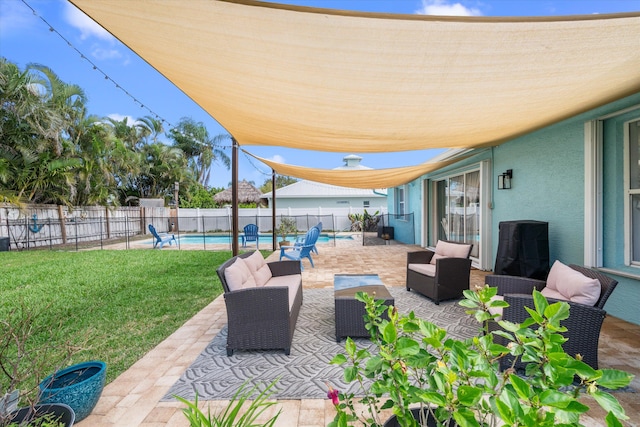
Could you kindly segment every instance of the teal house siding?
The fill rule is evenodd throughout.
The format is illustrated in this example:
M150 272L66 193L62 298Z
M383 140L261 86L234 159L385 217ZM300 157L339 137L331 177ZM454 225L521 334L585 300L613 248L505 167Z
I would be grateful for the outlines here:
M602 252L601 269L620 283L608 301L605 308L609 314L640 325L640 267L625 265L625 230L624 201L626 196L624 186L625 155L624 124L640 118L640 92L628 97L519 137L495 147L476 151L464 160L426 175L404 187L409 190L410 212L416 213L416 243L428 246L433 243L435 230L428 229L434 223L429 218L436 213L433 204L433 183L448 175L460 173L483 162L491 171L482 178L481 186L492 188L482 202L484 218L489 218L485 238L490 238L491 255L482 260L476 260L474 264L485 270L492 270L497 252L500 221L533 220L548 222L550 262L557 260L567 264L585 265L585 247L587 240L598 234L597 230L585 230L585 175L594 172L585 166L585 123L595 120L602 122L602 171L600 176L602 187L602 230L599 235ZM512 189L498 190L497 176L509 169L513 170ZM423 241L420 236L430 235L429 241ZM389 212L394 213L394 205L389 203ZM421 229L425 223L427 228L427 234Z
M522 220L533 220L549 222L549 248L551 260L560 259L564 262L582 264L583 257L584 211L584 151L583 122L574 121L549 127L494 148L494 176L508 169L513 169L512 190L496 190L494 194L493 226L493 253L497 253L498 233L498 224L503 221Z

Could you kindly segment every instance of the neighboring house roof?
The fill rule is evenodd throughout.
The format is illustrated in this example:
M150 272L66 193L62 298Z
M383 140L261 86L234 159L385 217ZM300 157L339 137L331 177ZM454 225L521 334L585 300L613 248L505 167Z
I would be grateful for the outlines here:
M387 189L376 190L344 187L327 184L306 180L302 180L276 190L276 197L299 198L316 198L357 197L382 198L386 197ZM343 160L345 164L333 169L336 170L370 170L372 169L360 164L362 157L352 154L344 157ZM264 198L272 198L272 191L263 195Z
M333 198L338 197L361 197L382 198L386 197L386 189L379 191L342 187L310 181L302 180L288 186L276 189L276 198L324 198L329 197ZM265 193L263 197L268 198L272 198L272 192Z

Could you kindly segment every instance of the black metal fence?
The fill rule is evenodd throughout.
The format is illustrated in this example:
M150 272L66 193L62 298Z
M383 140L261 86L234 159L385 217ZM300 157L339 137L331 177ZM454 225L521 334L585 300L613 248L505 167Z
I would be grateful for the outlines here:
M400 215L396 214L389 214L377 215L371 220L367 221L362 228L363 238L363 245L408 244L415 244L415 232L414 213Z
M66 219L27 217L16 219L5 219L0 226L0 250L66 249L71 250L78 250L90 248L122 248L152 248L154 240L148 228L149 223L153 225L159 233L169 233L176 237L179 249L182 245L188 245L189 249L226 250L232 248L232 217L227 215L221 216L153 216L141 214L139 215L113 217L107 216L77 217ZM336 228L336 218L332 215L308 215L280 215L276 217L276 241L281 240L277 230L284 217L294 219L296 231L289 238L303 237L309 229L322 222L322 242L335 245L336 239L343 238ZM272 216L254 215L238 217L238 227L241 234L245 225L252 224L258 225L261 243L265 249L271 246L274 234Z

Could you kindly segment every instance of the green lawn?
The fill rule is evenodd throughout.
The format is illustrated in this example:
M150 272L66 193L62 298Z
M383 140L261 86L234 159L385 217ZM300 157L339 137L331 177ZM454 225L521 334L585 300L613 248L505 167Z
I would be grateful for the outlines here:
M232 252L139 250L97 250L80 252L37 251L0 253L0 320L7 320L13 308L24 307L26 313L34 313L34 332L28 344L25 362L35 355L39 364L22 363L22 368L44 378L60 365L60 355L51 353L68 343L75 347L73 357L66 364L98 359L107 363L107 382L111 381L217 297L222 291L215 269L230 256ZM4 365L11 357L15 360L15 351L0 348L0 363ZM0 371L0 397L7 388L6 376ZM38 378L31 378L29 382L32 386ZM4 324L0 336L6 335Z

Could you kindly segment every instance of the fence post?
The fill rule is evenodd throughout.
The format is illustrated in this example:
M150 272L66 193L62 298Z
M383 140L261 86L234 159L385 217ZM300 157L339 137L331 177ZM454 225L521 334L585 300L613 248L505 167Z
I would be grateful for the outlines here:
M67 243L66 224L65 218L62 210L62 206L58 204L58 215L60 223L61 230L62 244L66 244Z
M47 218L48 222L49 240L50 251L51 249L52 251L52 240L51 223L51 217L49 217Z
M109 211L108 207L105 207L105 211L106 229L107 239L110 239L111 237L110 220Z

